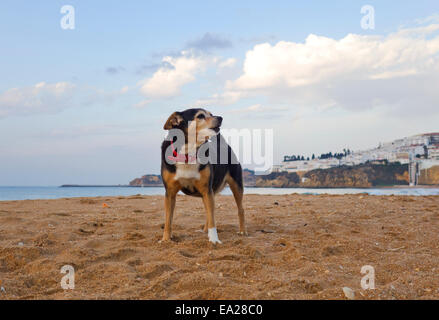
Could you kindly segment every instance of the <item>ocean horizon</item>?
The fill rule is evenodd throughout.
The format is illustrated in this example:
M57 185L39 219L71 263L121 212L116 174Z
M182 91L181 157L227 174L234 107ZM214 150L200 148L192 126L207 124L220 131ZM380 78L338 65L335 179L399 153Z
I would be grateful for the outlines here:
M0 201L34 200L41 199L54 199L84 197L104 197L142 195L164 195L165 192L164 187L142 187L120 186L62 187L58 186L0 186ZM275 195L294 194L294 193L315 195L322 194L355 194L366 193L372 195L393 195L420 196L439 195L439 187L409 187L403 188L399 187L373 188L274 188L246 187L244 190L245 194ZM227 196L232 194L230 188L226 188L220 193Z

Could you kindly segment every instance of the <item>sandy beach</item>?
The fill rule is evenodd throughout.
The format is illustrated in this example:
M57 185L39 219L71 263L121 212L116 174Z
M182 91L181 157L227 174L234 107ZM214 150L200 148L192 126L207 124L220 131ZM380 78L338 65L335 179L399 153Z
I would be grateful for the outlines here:
M244 200L249 236L238 236L238 219L232 196L217 196L216 201L216 221L222 245L211 245L201 229L206 218L201 199L184 196L178 196L174 225L174 242L160 244L164 219L163 196L147 196L76 198L51 200L0 201L0 299L346 299L342 287L350 287L355 293L355 299L439 299L439 196L373 196L361 195L245 195ZM363 276L360 271L365 264L375 268L375 290L362 290L360 283ZM61 289L61 269L66 264L75 268L75 290Z

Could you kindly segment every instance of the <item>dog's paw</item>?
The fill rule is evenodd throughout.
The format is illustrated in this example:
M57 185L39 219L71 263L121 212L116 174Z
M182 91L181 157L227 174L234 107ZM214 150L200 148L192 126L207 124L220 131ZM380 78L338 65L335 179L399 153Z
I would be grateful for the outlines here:
M218 239L219 240L214 241L216 240L209 240L210 243L215 244L222 244L222 242Z
M159 239L158 243L167 243L171 242L171 241L173 237L171 236L165 237L165 236L160 240Z
M216 228L212 228L208 229L208 234L209 242L213 243L214 244L222 244L218 237L217 230Z

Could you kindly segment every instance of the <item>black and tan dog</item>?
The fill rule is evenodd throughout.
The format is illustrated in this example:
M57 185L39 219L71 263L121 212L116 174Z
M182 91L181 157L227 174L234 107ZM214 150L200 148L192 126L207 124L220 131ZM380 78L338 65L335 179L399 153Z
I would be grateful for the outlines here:
M161 173L166 191L165 200L165 208L166 218L163 237L162 241L167 241L171 239L171 227L177 194L180 190L187 195L202 197L206 212L206 223L204 227L204 232L208 232L209 241L213 243L221 243L218 237L214 217L214 196L223 189L226 184L230 186L238 208L239 226L239 234L245 234L244 210L242 205L243 189L242 168L231 148L219 133L222 120L220 116L214 116L209 112L203 109L189 109L181 112L174 112L165 123L164 128L170 132L181 131L182 140L169 134L162 145L162 152ZM200 161L200 150L208 150L203 155L207 156L208 161Z

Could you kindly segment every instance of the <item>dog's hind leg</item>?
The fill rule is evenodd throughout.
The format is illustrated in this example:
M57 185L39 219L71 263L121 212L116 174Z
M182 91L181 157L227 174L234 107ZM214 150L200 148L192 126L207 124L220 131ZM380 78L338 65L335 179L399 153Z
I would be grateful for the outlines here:
M236 204L237 204L239 221L239 234L243 235L247 234L245 226L245 222L244 211L242 203L243 199L243 187L241 183L241 185L237 182L229 175L228 174L226 180L229 185L234 197Z

